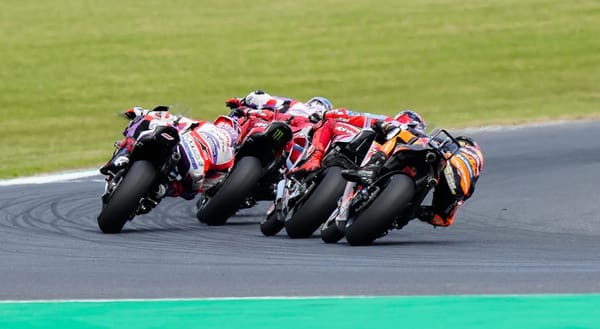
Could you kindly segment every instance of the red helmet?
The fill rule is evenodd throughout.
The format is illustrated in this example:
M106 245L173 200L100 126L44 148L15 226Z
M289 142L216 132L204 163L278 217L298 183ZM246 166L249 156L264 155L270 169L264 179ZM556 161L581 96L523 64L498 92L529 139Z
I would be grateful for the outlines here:
M404 110L396 115L393 119L403 124L405 124L424 131L426 128L426 124L423 118L417 113L411 110Z

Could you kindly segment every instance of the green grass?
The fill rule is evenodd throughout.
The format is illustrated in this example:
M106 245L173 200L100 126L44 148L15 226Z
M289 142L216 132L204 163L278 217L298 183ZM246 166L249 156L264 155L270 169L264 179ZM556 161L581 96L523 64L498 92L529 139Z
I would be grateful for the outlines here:
M271 93L305 99L314 95L325 95L337 105L370 112L391 114L408 107L421 112L431 125L447 127L519 123L555 119L600 117L600 1L520 0L283 0L115 1L63 0L59 1L17 0L0 2L0 104L2 113L0 177L12 177L52 171L98 166L109 157L125 123L115 114L133 105L149 107L159 104L174 105L175 111L206 120L225 112L224 99L261 88Z

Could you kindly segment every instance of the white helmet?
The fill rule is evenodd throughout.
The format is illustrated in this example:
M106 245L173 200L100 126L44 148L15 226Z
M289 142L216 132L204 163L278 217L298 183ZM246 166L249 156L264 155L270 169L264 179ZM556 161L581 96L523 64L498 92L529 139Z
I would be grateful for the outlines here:
M261 90L257 90L252 92L251 92L244 98L242 102L245 106L250 107L256 109L261 109L268 101L272 99L272 96L268 94Z
M322 112L329 111L333 109L333 105L332 104L328 99L324 97L317 96L310 99L306 102L307 107L312 108L314 113L315 112Z

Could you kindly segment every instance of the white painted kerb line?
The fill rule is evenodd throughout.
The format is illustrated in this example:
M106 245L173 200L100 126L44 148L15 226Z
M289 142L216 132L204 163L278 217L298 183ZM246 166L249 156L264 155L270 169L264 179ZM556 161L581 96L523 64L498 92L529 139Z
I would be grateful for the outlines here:
M29 184L42 184L60 182L90 177L100 175L97 169L93 169L95 170L90 170L74 172L56 174L17 178L13 179L0 180L0 186L22 185Z

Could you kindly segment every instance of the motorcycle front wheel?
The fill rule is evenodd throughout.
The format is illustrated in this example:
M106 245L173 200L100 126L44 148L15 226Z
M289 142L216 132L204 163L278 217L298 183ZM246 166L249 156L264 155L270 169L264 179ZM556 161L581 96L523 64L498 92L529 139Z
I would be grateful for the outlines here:
M280 232L284 227L284 223L281 221L277 219L277 213L278 212L274 211L267 216L267 218L260 223L260 229L264 236L273 236Z
M140 201L149 190L155 180L156 174L156 168L148 161L141 160L133 163L122 180L105 203L97 219L98 226L103 233L120 233L125 223L133 217L139 205Z
M324 243L336 243L341 240L344 236L344 234L337 226L335 220L331 220L324 223L321 229L321 237Z

